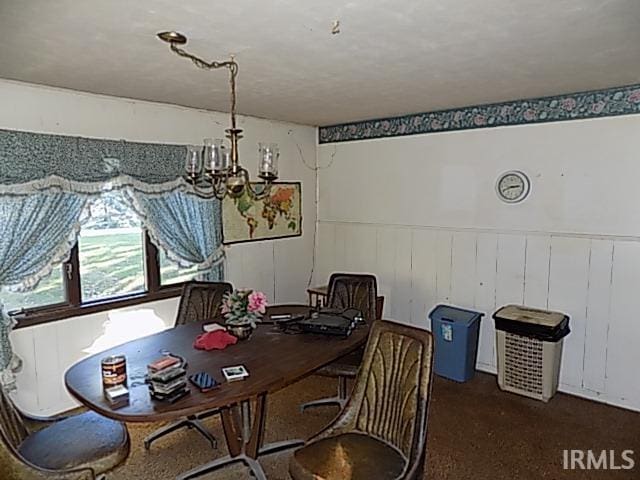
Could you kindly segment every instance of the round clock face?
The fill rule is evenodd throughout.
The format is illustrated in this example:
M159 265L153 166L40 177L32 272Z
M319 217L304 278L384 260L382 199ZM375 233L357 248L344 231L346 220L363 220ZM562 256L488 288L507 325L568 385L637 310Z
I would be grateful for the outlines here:
M500 175L496 184L496 191L500 199L508 203L516 203L522 201L528 195L530 188L530 183L528 177L523 173L519 171L509 171Z

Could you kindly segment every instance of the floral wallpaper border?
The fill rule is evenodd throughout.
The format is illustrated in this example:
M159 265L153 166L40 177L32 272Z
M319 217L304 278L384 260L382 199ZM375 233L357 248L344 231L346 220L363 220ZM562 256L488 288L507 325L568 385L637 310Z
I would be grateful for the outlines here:
M398 117L371 120L319 127L319 144L451 131L480 128L561 121L634 114L640 114L640 84L627 86L548 97L522 100L407 115Z

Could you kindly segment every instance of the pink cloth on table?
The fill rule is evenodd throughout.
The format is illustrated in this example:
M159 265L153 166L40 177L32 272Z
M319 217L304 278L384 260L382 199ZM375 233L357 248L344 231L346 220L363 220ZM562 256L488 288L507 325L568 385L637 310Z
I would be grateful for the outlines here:
M217 331L208 332L198 335L194 343L194 348L210 351L216 349L222 350L228 346L237 343L237 338L234 336L223 330L215 330Z

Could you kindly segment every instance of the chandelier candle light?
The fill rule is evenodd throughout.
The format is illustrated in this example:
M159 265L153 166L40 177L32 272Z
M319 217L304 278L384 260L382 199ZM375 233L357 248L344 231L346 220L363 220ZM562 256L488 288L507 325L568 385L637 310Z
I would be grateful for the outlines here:
M187 38L182 34L172 31L157 33L160 39L168 43L171 50L180 56L189 59L199 68L207 70L225 68L229 70L230 80L231 126L225 130L231 148L226 148L221 139L204 139L204 146L188 146L185 166L186 172L185 177L193 186L196 193L206 198L216 198L221 199L228 195L235 199L246 193L254 199L264 198L269 194L272 182L278 178L278 165L279 151L276 143L259 143L258 177L265 182L254 188L251 184L248 171L239 164L238 151L238 141L242 136L242 130L236 127L236 79L238 72L238 66L233 57L227 61L215 61L207 62L178 47L187 43Z

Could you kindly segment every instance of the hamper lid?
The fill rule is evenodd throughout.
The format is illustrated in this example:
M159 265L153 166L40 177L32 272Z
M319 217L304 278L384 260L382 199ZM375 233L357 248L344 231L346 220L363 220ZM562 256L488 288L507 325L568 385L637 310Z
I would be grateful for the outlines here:
M557 328L567 317L564 313L554 311L538 309L517 305L506 305L495 312L493 316L496 318L512 321L530 324L537 325L551 329Z

